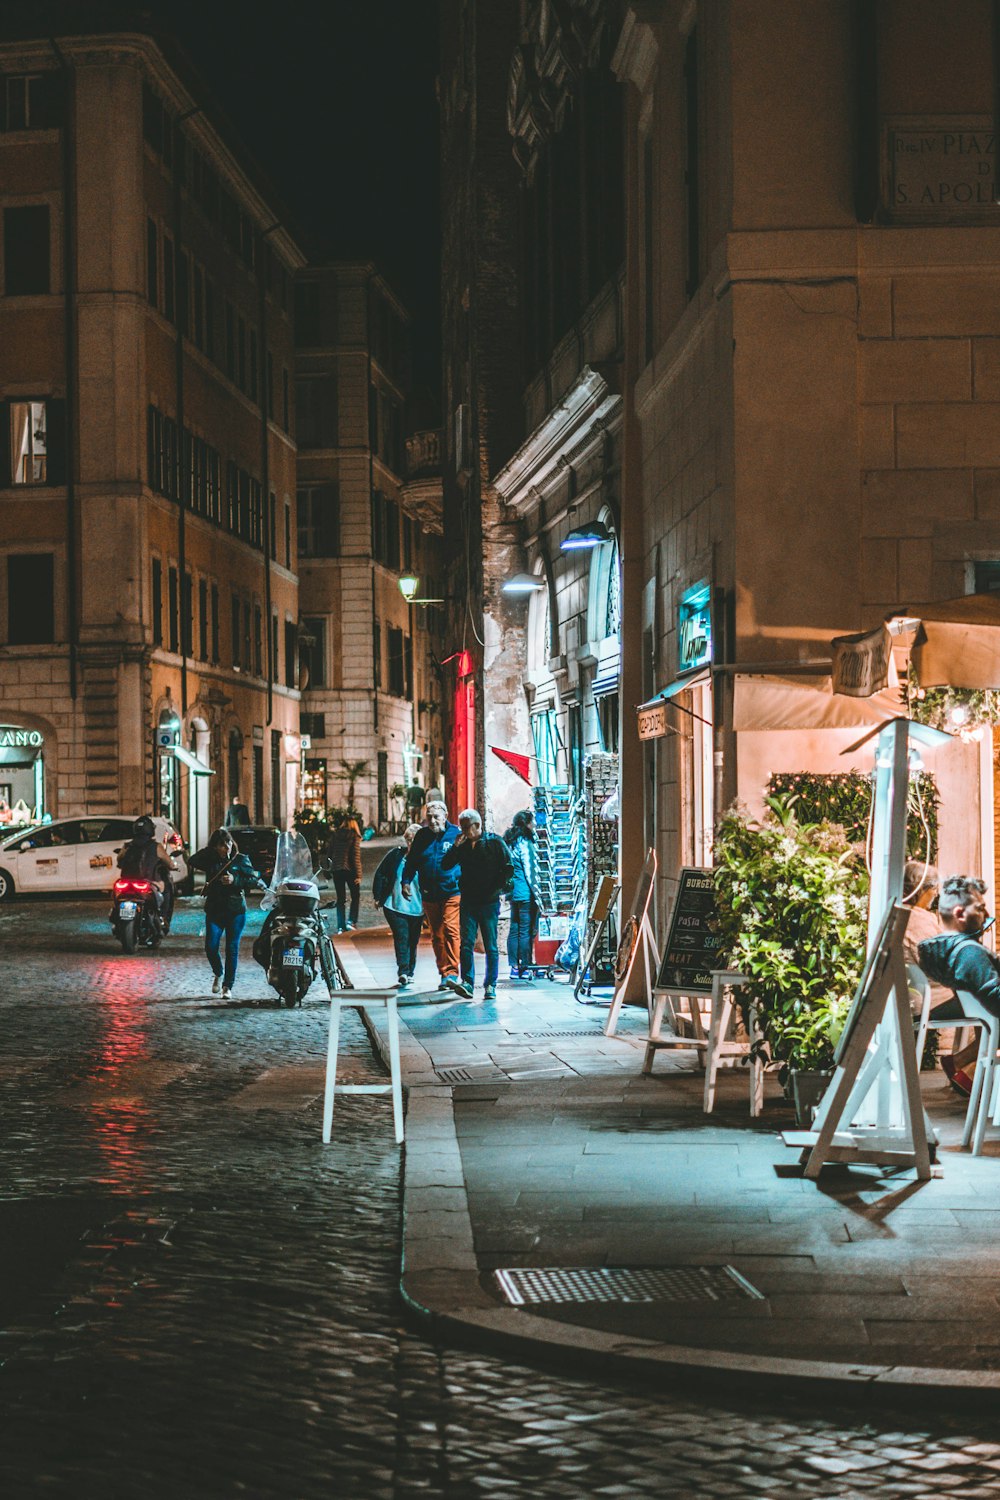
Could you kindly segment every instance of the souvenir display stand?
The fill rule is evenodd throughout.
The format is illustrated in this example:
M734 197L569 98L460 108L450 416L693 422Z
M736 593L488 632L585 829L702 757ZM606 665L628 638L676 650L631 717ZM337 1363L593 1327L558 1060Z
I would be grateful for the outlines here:
M620 893L620 885L614 875L604 874L600 879L596 887L588 916L587 933L588 937L587 946L580 963L573 993L578 998L583 990L590 994L594 981L591 973L598 960L598 956L607 945L614 921L614 909Z

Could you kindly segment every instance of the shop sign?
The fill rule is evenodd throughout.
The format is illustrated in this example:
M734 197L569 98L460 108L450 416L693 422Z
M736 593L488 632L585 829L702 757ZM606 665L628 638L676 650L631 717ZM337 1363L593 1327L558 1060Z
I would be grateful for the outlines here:
M667 719L667 707L666 702L662 701L639 709L637 717L639 740L647 740L665 736L668 732Z
M886 205L895 215L940 219L995 212L997 193L995 139L992 121L986 118L929 117L894 121L886 126L884 145L884 173Z
M709 584L704 581L683 593L678 606L678 673L685 673L710 664L712 657L711 590Z
M43 745L43 735L40 731L11 727L0 727L0 749L21 748L25 747L38 748Z
M891 647L891 638L885 626L881 625L871 631L834 638L831 642L833 691L849 697L867 698L887 687Z

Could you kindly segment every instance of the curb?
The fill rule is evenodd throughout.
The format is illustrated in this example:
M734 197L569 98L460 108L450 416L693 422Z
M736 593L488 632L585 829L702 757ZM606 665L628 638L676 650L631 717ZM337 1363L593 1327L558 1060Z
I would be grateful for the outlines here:
M432 1339L460 1346L494 1350L571 1373L582 1368L610 1371L629 1380L654 1379L661 1384L734 1385L745 1396L748 1376L770 1389L800 1396L829 1395L841 1400L869 1399L874 1391L886 1402L940 1400L943 1394L966 1405L987 1400L993 1410L1000 1385L1000 1372L917 1366L863 1365L708 1350L607 1333L571 1324L555 1323L497 1302L484 1288L475 1250L451 1087L439 1082L426 1052L399 1017L401 1059L407 1099L403 1178L402 1254L400 1291L405 1311ZM388 1068L388 1042L383 1019L361 1011L362 1020L384 1064Z

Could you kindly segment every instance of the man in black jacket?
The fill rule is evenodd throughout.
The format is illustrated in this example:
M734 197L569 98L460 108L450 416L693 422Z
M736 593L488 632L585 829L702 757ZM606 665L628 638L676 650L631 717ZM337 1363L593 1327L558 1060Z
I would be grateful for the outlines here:
M481 931L486 957L484 1000L495 1000L499 963L497 935L501 894L508 884L513 873L513 864L508 847L502 838L483 832L482 819L475 809L467 809L459 815L460 838L441 858L441 869L446 870L457 866L460 872L460 955L461 985L451 987L466 998L472 998L474 990L474 949L477 933Z

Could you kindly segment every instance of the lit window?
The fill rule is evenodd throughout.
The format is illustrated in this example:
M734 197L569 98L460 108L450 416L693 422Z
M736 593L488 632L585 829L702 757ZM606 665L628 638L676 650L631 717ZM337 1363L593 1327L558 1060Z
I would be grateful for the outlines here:
M46 413L45 402L10 402L12 481L14 485L45 484L47 477Z

